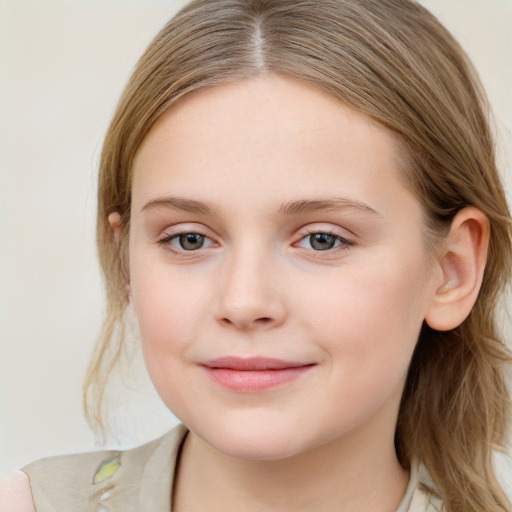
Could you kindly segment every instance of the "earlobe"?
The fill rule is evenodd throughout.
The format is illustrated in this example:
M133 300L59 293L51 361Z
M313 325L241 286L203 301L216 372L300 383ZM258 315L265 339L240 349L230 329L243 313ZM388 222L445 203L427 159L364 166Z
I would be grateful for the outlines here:
M479 209L468 207L458 212L453 221L438 261L441 278L435 289L424 320L434 330L445 331L453 329L461 324L467 318L477 299L483 277L486 262L489 239L489 223L487 218Z
M121 230L121 217L119 213L117 212L113 212L108 215L108 221L111 227L114 238L117 244L119 243Z

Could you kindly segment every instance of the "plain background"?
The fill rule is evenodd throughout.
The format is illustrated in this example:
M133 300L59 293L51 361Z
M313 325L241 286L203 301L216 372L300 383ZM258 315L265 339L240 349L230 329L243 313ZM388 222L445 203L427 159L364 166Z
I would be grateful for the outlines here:
M160 27L185 1L127 0L52 1L0 0L0 472L10 470L43 456L96 449L94 438L84 421L81 408L81 388L87 362L100 327L104 306L96 255L94 230L96 174L102 138L120 93L138 57ZM512 191L512 0L424 0L466 48L479 70L495 111L499 133L501 166ZM165 409L154 392L135 348L131 371L116 372L110 391L113 434L107 445L124 447L139 444L168 430L177 420Z

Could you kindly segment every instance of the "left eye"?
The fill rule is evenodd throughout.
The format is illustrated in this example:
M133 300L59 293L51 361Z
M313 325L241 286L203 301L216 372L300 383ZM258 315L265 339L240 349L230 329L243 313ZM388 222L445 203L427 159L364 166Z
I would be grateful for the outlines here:
M311 233L304 237L297 245L301 247L310 248L316 251L326 251L342 245L353 245L349 240L337 235L331 233L321 232L317 233Z
M198 233L190 232L188 233L181 233L169 236L160 241L161 245L167 244L174 248L179 250L190 251L194 251L212 245L213 242L207 237L205 235Z

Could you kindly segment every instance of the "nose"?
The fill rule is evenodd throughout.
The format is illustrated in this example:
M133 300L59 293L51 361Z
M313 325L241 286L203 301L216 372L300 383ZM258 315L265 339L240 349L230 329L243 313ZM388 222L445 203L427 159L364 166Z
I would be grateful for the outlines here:
M226 326L247 331L259 329L269 329L280 325L284 322L286 315L285 294L278 278L279 273L275 263L270 255L257 255L252 250L251 254L239 254L226 262L226 266L219 279L219 295L214 314L217 321Z

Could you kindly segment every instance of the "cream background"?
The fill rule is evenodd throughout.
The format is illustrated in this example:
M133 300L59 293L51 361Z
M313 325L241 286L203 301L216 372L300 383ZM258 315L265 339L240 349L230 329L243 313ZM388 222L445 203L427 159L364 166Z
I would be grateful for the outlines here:
M81 385L87 361L100 325L104 307L94 244L95 176L103 136L118 97L134 63L157 30L184 1L128 0L59 0L0 0L0 473L47 455L95 449L94 439L84 421L81 410ZM463 44L479 70L494 107L500 133L502 166L512 191L512 0L424 0ZM140 358L135 355L134 372L117 374L110 393L115 435L108 445L130 446L143 442L166 431L176 421L160 402L143 371ZM506 470L507 480L512 481L512 470Z

